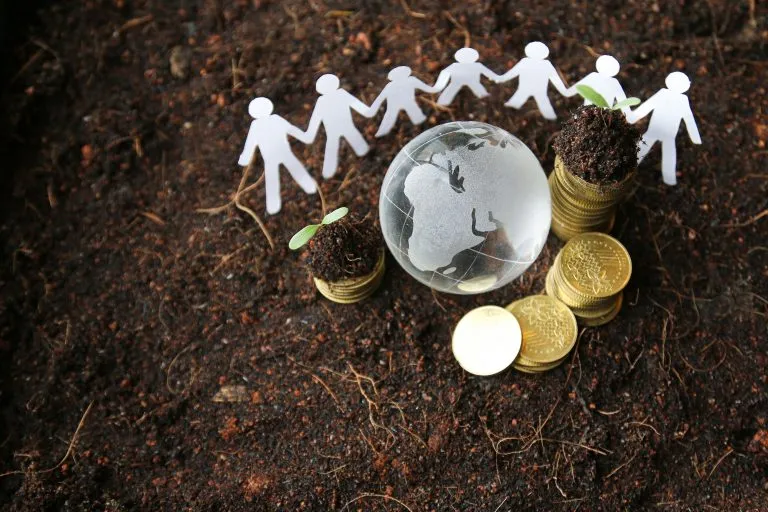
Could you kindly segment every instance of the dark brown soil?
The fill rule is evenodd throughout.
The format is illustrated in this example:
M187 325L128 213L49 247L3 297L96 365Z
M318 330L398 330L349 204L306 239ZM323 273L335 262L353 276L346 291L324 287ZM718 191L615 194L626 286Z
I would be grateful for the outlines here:
M768 223L766 45L768 3L748 0L670 2L654 0L401 2L150 0L54 1L12 49L16 61L3 88L2 113L13 129L5 138L0 216L0 504L14 511L463 511L768 510ZM326 71L339 74L343 86L370 105L394 65L409 65L417 76L431 83L466 42L479 51L482 62L499 73L512 67L530 40L547 41L552 61L570 85L594 70L595 54L609 52L623 64L619 78L630 96L650 98L672 70L683 70L693 79L689 95L704 144L694 147L682 130L678 139L678 186L662 184L657 147L639 167L637 191L620 207L614 234L631 252L634 272L619 317L604 327L585 329L564 366L537 377L510 371L485 379L463 373L451 354L450 332L463 314L477 305L504 304L542 290L546 273L562 244L553 236L529 271L505 288L478 297L438 294L411 278L390 258L382 287L369 299L356 305L336 305L319 296L303 261L287 248L289 237L323 210L319 195L308 196L282 171L283 212L267 217L262 184L237 201L260 216L275 242L273 250L251 215L230 203L243 173L236 163L250 123L246 108L253 96L270 96L278 114L305 129L316 98L314 80ZM487 99L462 91L449 109L437 108L429 95L418 95L427 120L416 128L403 117L389 136L374 138L380 119L354 118L373 149L362 159L343 146L337 176L322 181L323 136L310 148L292 140L293 149L319 183L329 210L340 204L375 219L383 175L397 152L423 129L454 119L474 119L502 127L526 142L550 172L558 124L543 120L531 101L518 111L503 106L517 85L486 83ZM176 58L190 56L187 78L175 78L168 65L173 47ZM561 120L581 102L549 92ZM250 183L256 183L263 166L256 158Z
M624 114L619 110L612 110L590 105L581 107L574 111L566 121L562 123L561 130L553 144L554 149L563 161L567 170L577 176L593 184L609 186L619 182L637 168L638 143L642 134L636 127L628 123Z
M329 282L335 282L342 279L365 276L372 272L379 258L384 243L379 228L368 218L357 220L346 217L338 221L321 227L309 243L307 262L314 276Z

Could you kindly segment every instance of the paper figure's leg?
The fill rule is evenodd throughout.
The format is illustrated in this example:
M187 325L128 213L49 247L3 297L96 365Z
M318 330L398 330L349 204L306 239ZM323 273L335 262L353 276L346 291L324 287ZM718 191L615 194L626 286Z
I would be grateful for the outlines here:
M504 105L508 107L512 107L513 108L518 109L531 97L527 93L520 89L518 89L514 94Z
M477 82L472 82L467 85L472 91L475 95L475 96L479 98L483 98L489 95L489 94L485 88L481 83Z
M642 162L658 139L648 137L646 132L639 143L638 164Z
M445 106L451 104L457 94L462 87L451 82L443 91L438 98L437 104Z
M406 105L405 110L410 120L414 125L418 125L422 123L426 120L426 116L416 103Z
M336 172L338 164L338 156L340 141L340 136L336 135L327 134L327 139L326 143L322 173L323 178L327 179L333 176Z
M551 120L555 120L557 117L554 109L549 99L546 95L536 95L534 99L538 108L545 119Z
M367 142L362 135L356 128L352 127L345 136L345 138L350 145L357 156L361 157L367 154L370 148Z
M661 164L663 181L668 185L677 185L676 172L676 143L674 138L662 140L662 160Z
M265 169L264 173L265 179L266 204L267 214L274 214L279 212L281 208L280 183L279 168L279 164L265 161Z
M283 163L293 178L306 193L313 194L317 192L317 186L315 181L295 155L291 154L287 155Z
M381 137L390 133L396 122L400 109L392 108L387 108L384 116L380 126L378 130L375 135L377 137Z

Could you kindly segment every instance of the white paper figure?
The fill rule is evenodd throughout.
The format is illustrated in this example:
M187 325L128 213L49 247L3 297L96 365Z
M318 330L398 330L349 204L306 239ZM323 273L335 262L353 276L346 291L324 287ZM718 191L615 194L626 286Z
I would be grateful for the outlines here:
M535 101L537 106L544 118L551 120L556 119L556 114L548 97L548 87L550 81L563 96L567 95L567 89L555 68L547 58L549 54L547 46L541 42L531 42L526 45L525 50L526 56L500 77L497 82L502 83L519 76L519 82L517 91L504 105L518 109L532 97Z
M386 100L387 109L375 137L381 137L390 133L396 122L400 111L405 111L412 123L418 125L424 122L426 118L416 101L416 90L432 93L439 92L436 88L428 85L411 75L411 69L406 66L400 66L391 70L388 75L389 82L383 89L369 109L370 118L379 110Z
M620 64L615 58L609 55L602 55L596 61L596 72L591 72L567 90L566 96L570 97L577 94L576 85L586 85L593 88L597 92L606 100L609 105L613 105L626 99L626 95L618 79L614 78L618 73L620 69ZM629 107L626 107L621 110L626 116L630 113ZM585 98L584 105L590 105L593 103Z
M339 87L339 80L334 74L324 74L316 82L316 90L321 96L317 99L306 133L311 142L316 138L321 123L326 131L326 145L323 165L322 176L327 179L335 175L338 165L338 155L341 139L344 138L358 157L364 156L369 150L369 145L357 129L353 121L351 110L353 109L365 117L372 117L368 106L347 91Z
M274 214L280 211L281 205L279 168L282 164L306 193L312 194L317 191L316 183L304 166L293 153L287 138L289 135L307 144L311 142L304 132L291 124L279 115L272 114L273 104L268 98L258 97L250 102L248 109L249 114L254 118L250 126L243 151L237 163L242 166L247 166L255 156L255 150L259 147L264 163L264 168L266 196L266 209L269 214Z
M481 77L484 76L495 81L499 79L499 75L477 61L479 57L478 52L471 48L461 48L454 55L456 62L451 64L441 72L434 86L435 91L443 91L436 102L440 105L449 105L463 87L469 87L476 97L481 98L488 96L488 92L481 83Z
M681 72L672 72L667 76L665 83L667 87L660 90L627 116L628 122L633 123L653 112L647 130L639 144L638 163L643 160L656 142L661 142L662 160L662 171L663 181L669 185L676 185L676 138L680 123L684 123L691 141L695 144L702 144L701 138L690 106L688 98L684 93L689 89L691 83L687 75Z

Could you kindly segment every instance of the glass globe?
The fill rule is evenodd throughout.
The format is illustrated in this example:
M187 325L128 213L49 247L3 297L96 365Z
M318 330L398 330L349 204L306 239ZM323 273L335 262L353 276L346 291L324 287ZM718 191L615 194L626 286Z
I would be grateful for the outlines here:
M537 158L522 141L500 128L485 123L461 121L443 124L426 131L408 143L393 160L384 178L379 203L380 222L386 243L397 261L414 278L439 291L460 294L477 294L501 287L522 274L538 256L547 238L551 219L551 200L546 176Z

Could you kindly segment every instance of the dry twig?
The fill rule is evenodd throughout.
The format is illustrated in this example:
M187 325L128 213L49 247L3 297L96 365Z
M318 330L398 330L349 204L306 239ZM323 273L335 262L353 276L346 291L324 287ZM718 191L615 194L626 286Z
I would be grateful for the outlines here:
M263 173L257 181L246 187L245 185L252 169L253 161L245 168L240 182L238 188L231 201L221 206L209 208L200 208L196 210L199 213L216 214L220 213L233 206L251 216L260 228L273 251L275 248L275 244L273 239L266 226L259 216L249 207L241 203L241 197L248 192L256 188L264 179Z
M91 401L80 420L76 429L70 441L67 451L59 462L54 466L45 470L35 471L30 471L31 474L41 474L53 472L64 464L67 459L73 452L75 443L89 413L94 403L95 402ZM15 470L0 474L0 478L7 476L19 474L26 474L27 472L20 470Z
M364 493L359 496L353 499L348 502L342 507L341 512L347 509L347 507L353 503L366 498L380 498L386 500L393 501L397 503L403 507L410 512L413 512L411 508L401 501L394 497L385 495L369 493Z

